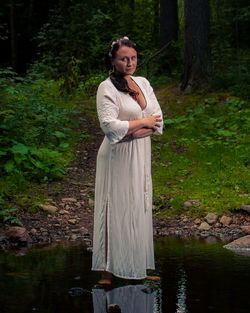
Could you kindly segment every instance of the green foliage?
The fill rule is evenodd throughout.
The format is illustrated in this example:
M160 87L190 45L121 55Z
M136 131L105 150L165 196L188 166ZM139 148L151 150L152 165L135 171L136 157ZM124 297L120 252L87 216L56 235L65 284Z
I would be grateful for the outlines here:
M4 200L0 195L0 218L3 222L7 222L7 221L12 224L16 224L22 226L24 226L23 225L19 219L17 217L13 216L13 213L17 211L19 209L15 208L4 208Z
M72 156L72 145L76 142L78 134L72 130L72 122L73 116L76 112L74 106L65 95L61 95L61 81L39 79L33 80L29 77L24 79L17 76L9 70L1 70L0 75L0 166L1 179L0 184L2 193L11 188L18 188L25 185L25 182L35 181L44 182L63 176L65 173L64 167L70 160ZM22 84L18 83L22 80Z
M72 58L78 61L79 68L81 75L88 75L94 73L101 73L104 69L103 57L108 45L115 37L128 36L136 42L139 48L141 57L149 55L153 50L157 51L158 34L154 33L154 29L159 29L159 24L156 28L155 20L154 1L146 3L135 0L133 10L131 10L131 4L127 1L114 1L106 0L104 1L86 1L79 3L62 3L52 11L48 22L43 27L36 38L40 50L42 55L42 65L46 71L46 66L51 67L50 73L56 73L66 78L72 76Z
M197 104L195 108L187 109L187 116L182 116L170 119L165 119L163 123L167 126L173 125L178 132L179 129L182 135L179 139L180 144L188 145L192 136L192 142L197 144L201 147L211 147L217 144L229 145L236 144L239 146L246 143L247 135L249 132L249 119L250 111L246 106L245 102L234 98L230 99L228 98L224 101L219 101L214 98L208 98L203 102ZM198 124L199 126L199 132L194 128ZM182 132L185 128L184 137Z
M247 37L250 31L249 27L250 23L249 5L248 1L244 0L237 1L231 0L226 1L212 0L211 7L211 45L212 59L214 66L214 77L211 83L211 88L218 90L227 90L233 94L244 99L249 99L250 95L249 86L250 82L249 63L249 41Z
M81 81L75 91L75 96L79 98L81 97L85 97L89 98L95 95L97 90L98 85L104 80L108 77L107 76L103 74L95 74L97 75L93 75L86 79Z
M154 201L157 208L164 214L172 215L183 213L183 202L199 198L201 202L195 203L188 213L199 216L212 211L220 213L239 208L241 204L248 203L249 185L248 157L249 153L249 119L250 111L245 102L239 99L220 94L216 97L201 97L198 103L193 101L192 94L182 103L182 108L179 113L171 112L173 116L164 120L165 132L154 147L153 169L154 191Z

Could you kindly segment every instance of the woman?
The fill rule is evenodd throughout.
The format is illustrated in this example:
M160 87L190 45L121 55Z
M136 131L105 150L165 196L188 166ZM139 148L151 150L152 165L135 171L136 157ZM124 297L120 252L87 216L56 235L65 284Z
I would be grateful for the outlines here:
M154 269L154 259L152 221L152 193L151 170L151 149L150 134L162 134L162 113L152 88L146 78L130 76L135 72L137 64L137 46L125 36L113 42L106 53L105 60L106 67L111 71L110 77L100 84L97 93L97 108L99 121L105 137L100 147L97 158L94 223L93 257L92 270L102 271L102 278L98 283L103 284L111 284L112 274L121 278L141 280L147 277L146 269Z

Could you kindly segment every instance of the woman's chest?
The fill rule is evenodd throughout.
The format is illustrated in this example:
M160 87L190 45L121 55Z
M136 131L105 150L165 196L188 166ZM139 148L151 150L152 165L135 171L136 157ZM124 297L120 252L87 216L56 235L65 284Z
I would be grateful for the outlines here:
M145 102L144 109L142 109L141 105L136 101L129 95L124 93L119 93L119 99L118 97L119 107L119 119L124 120L131 120L138 119L143 117L148 116L153 114L152 106L146 94L144 92L144 98Z

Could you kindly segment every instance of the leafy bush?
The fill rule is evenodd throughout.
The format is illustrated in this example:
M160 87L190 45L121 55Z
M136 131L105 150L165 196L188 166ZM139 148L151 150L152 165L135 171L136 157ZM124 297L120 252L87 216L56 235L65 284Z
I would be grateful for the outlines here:
M61 96L60 81L46 80L42 78L38 78L33 81L28 77L24 79L16 76L15 73L8 70L1 70L0 75L0 170L2 180L0 183L3 191L6 187L6 183L10 178L14 186L22 185L24 181L47 181L57 177L61 177L65 174L64 167L71 159L72 151L72 143L76 141L76 133L72 129L72 117L75 112L75 108L65 95Z

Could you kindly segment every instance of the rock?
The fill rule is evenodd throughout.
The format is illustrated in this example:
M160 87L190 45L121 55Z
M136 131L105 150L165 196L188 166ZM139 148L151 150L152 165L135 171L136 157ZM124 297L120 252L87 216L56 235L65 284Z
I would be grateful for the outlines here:
M226 248L232 250L241 250L250 251L250 235L249 235L242 237L224 246Z
M239 208L242 210L250 214L250 205L243 205Z
M83 227L81 227L80 230L82 233L87 234L89 232L87 228Z
M187 223L189 221L188 218L184 217L182 220L182 222Z
M214 236L211 235L205 238L205 242L210 243L208 244L212 244L216 242L217 242L217 238Z
M213 213L209 213L205 218L206 222L211 225L217 222L218 218L217 214Z
M77 223L77 220L75 219L70 219L69 218L68 223L74 225Z
M61 201L64 202L68 202L75 203L78 201L74 198L62 198Z
M241 228L242 232L246 234L250 234L250 226L241 226Z
M192 203L200 203L201 201L201 199L194 199L189 201Z
M193 204L189 201L185 201L183 205L184 209L187 209L193 206Z
M200 230L210 230L211 226L206 222L202 222L200 226L197 228Z
M11 242L14 242L19 243L17 242L24 243L31 243L32 241L27 231L24 227L14 226L15 227L11 227L7 230L6 235L8 237Z
M227 227L228 226L232 223L232 218L227 216L222 216L220 220L220 222L223 226Z
M90 198L89 197L88 202L89 206L94 206L94 200Z
M220 228L222 225L218 222L214 225L216 228Z
M236 224L230 224L230 226L229 227L233 229L237 228L239 226Z
M58 209L57 207L50 205L38 204L39 208L41 208L43 210L48 212L52 214L55 214Z
M67 214L71 214L66 210L61 210L60 209L59 214L63 215Z
M75 240L79 237L75 234L72 234L71 237L72 240Z
M32 228L30 232L32 235L33 235L37 234L37 230L34 228Z
M194 223L197 225L201 223L201 220L197 218L198 219L195 219Z

